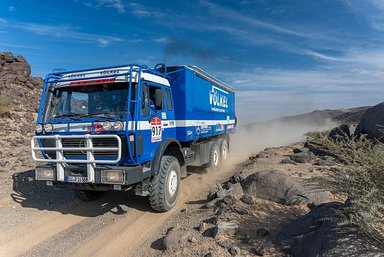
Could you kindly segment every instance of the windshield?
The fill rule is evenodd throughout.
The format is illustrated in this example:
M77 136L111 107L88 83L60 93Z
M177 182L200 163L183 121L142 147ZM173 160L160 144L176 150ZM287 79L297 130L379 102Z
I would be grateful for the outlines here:
M112 84L91 85L83 86L73 86L63 87L51 90L51 96L48 98L47 107L44 120L46 121L58 119L93 118L118 119L123 119L126 117L128 104L128 83L116 83ZM134 97L134 91L131 96Z

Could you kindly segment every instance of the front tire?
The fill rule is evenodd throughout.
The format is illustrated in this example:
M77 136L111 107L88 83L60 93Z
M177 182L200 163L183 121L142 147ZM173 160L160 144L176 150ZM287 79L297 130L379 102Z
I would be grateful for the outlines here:
M180 165L177 159L173 156L163 156L161 160L160 166L158 174L153 177L150 184L149 195L150 204L153 209L159 211L168 211L174 207L176 203L176 201L180 186Z

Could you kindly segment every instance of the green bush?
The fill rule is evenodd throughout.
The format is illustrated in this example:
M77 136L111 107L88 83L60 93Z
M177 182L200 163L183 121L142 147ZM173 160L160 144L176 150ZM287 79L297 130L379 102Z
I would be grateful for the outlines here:
M1 116L8 112L12 110L14 105L13 106L13 102L10 99L3 96L0 96L0 116Z
M350 224L358 226L362 231L383 244L384 240L384 144L380 142L374 142L364 137L351 139L339 138L339 140L334 141L328 138L327 134L323 133L310 133L308 139L308 146L314 151L326 156L334 156L335 164L339 164L340 169L332 169L327 176L314 178L314 185L320 188L324 188L345 199L349 199L346 205L341 209L342 219L339 224Z

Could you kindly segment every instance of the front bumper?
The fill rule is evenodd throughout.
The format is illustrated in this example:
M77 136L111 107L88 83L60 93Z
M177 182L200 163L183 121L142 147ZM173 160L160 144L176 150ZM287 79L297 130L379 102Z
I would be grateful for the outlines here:
M87 167L84 165L67 165L64 169L64 181L57 180L57 167L54 163L45 165L37 166L35 170L35 174L36 180L43 180L47 181L47 184L56 186L89 189L108 190L112 190L116 189L116 186L130 186L143 181L151 176L150 168L142 166L131 167L121 166L114 166L100 165L95 168L94 173L94 181L88 181L87 174ZM109 179L105 178L109 176Z

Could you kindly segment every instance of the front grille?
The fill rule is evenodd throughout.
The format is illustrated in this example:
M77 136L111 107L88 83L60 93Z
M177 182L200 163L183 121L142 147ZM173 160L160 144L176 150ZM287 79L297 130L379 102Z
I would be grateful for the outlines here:
M118 144L117 139L113 138L92 138L93 147L116 147ZM81 138L62 138L61 140L63 147L86 147L86 143L85 139ZM86 151L74 150L67 150L63 152L65 158L86 158ZM106 151L95 151L94 154L95 158L117 158L117 152ZM122 156L127 156L127 151L126 136L120 136L121 140L122 152L121 151ZM47 139L43 141L43 145L46 147L50 146L54 146L54 139ZM55 158L55 151L45 151L51 158Z

